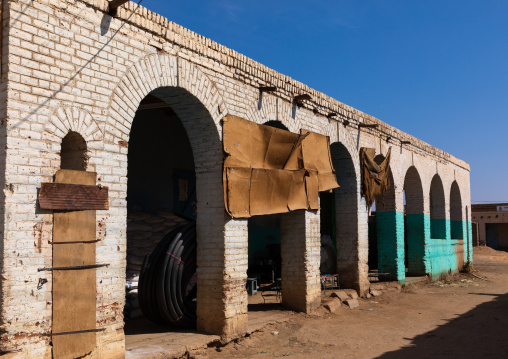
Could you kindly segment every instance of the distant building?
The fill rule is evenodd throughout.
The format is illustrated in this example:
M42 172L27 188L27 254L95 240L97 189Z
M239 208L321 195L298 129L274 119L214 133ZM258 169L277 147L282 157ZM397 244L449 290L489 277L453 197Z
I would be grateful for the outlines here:
M508 250L508 203L499 203L495 204L472 204L472 220L477 223L477 227L476 236L473 236L473 241L474 245L485 245L495 249Z

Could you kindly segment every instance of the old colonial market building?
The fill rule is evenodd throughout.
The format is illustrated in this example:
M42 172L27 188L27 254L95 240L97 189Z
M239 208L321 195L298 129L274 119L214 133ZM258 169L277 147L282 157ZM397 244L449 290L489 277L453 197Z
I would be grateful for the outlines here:
M197 330L231 339L246 332L248 318L246 285L250 243L248 239L250 218L233 218L224 210L222 121L228 114L256 124L274 124L293 133L306 130L329 137L331 159L339 186L329 196L333 206L293 211L279 215L282 303L291 309L310 313L320 305L319 263L322 222L333 223L333 238L337 255L337 271L342 287L356 289L361 296L369 290L369 270L375 267L403 284L407 274L428 275L435 279L456 271L471 258L470 166L461 160L211 40L186 29L130 1L111 12L107 0L3 0L2 7L0 120L1 215L1 351L22 357L51 357L53 351L79 341L92 343L90 357L112 358L124 356L124 318L126 272L139 265L135 240L148 231L142 224L135 228L129 218L132 212L155 229L158 219L138 213L173 213L182 202L190 203L197 227ZM360 148L372 148L381 161L391 147L390 186L383 201L376 201L376 244L369 243L369 208L361 194ZM100 194L108 191L105 207L87 207L80 219L67 219L64 207L42 207L39 202L42 183L83 184ZM72 308L93 303L81 312L82 321L70 323ZM377 251L377 259L369 261L369 251ZM66 305L60 298L72 298L74 305Z

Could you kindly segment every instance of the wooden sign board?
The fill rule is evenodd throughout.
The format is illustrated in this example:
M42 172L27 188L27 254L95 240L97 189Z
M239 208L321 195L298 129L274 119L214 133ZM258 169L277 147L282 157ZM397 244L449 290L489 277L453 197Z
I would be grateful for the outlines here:
M61 183L42 183L38 198L41 209L60 210L72 211L73 210L105 210L109 209L108 198L108 187L89 185Z

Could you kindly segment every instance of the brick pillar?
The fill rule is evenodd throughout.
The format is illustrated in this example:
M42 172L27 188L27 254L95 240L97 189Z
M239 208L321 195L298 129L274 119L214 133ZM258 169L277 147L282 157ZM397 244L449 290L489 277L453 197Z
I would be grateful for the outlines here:
M247 220L235 220L226 218L224 208L218 209L206 209L198 213L197 230L198 239L197 260L198 285L197 302L197 329L206 333L220 335L224 338L231 338L244 334L247 330L247 298L246 285L248 258Z
M472 262L473 258L473 245L478 245L478 243L474 244L473 243L473 229L475 226L477 231L477 224L470 221L467 221L467 234L468 232L467 239L468 237L467 245L468 251L467 249L467 254L466 261L468 261Z
M281 222L282 291L282 302L284 306L301 312L310 313L320 306L321 298L321 293L319 272L320 260L320 218L319 211L297 211L282 215Z

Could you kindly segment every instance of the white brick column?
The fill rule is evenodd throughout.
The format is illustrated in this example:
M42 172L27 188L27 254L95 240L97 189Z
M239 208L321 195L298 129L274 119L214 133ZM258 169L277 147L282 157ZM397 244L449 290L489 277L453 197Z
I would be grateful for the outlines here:
M282 215L281 224L282 290L282 301L283 305L289 308L307 313L314 311L320 304L321 299L320 276L319 268L320 262L320 216L319 211L297 211Z
M198 267L197 318L197 327L199 331L220 335L224 338L232 338L247 332L247 299L246 284L248 260L248 253L247 220L238 220L228 219L223 207L215 208L202 208L198 207L198 217L197 226L198 240L197 259Z

